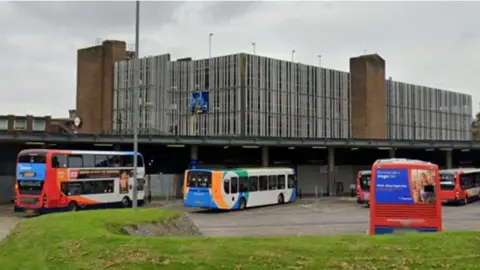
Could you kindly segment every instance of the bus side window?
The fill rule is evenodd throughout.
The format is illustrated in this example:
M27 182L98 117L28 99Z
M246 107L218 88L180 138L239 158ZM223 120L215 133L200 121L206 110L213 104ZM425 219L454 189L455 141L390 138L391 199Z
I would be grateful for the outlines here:
M259 187L258 187L259 185L258 176L252 176L250 177L249 178L249 189L248 189L250 192L255 191L257 191Z
M86 168L91 168L95 167L95 156L90 154L84 154L83 157L83 167Z
M134 162L133 164L134 155L121 155L123 156L119 156L120 160L120 163L122 167L133 167ZM137 154L137 167L143 167L143 159L141 155L139 154Z
M108 163L109 167L121 167L121 162L119 156L108 156Z
M83 166L83 160L81 155L68 155L67 160L68 168L82 168Z
M228 179L224 179L223 186L225 194L230 194L230 180Z
M473 181L472 186L475 187L479 187L480 185L480 173L476 172L478 173L474 173L473 176Z
M269 190L276 190L277 188L277 177L276 175L272 175L270 176L269 177Z
M463 174L460 176L461 188L464 190L471 188L472 188L472 175L470 174Z
M96 155L95 158L95 167L108 167L108 163L107 156L103 155Z
M239 180L239 192L247 192L248 190L248 178L246 177L240 177Z
M260 176L259 179L259 190L262 191L268 190L268 180L267 176Z
M61 183L61 190L63 194L68 195L68 184L70 183L66 182L62 182L64 183Z
M288 177L288 187L289 189L296 188L297 182L296 184L296 179L295 175L291 174L289 174Z
M56 154L52 156L52 168L67 168L67 159L66 155L62 155Z
M285 175L278 175L277 178L278 183L277 184L277 189L285 189L285 179L286 181Z
M231 177L230 181L231 183L231 193L234 194L238 193L238 178L236 177Z

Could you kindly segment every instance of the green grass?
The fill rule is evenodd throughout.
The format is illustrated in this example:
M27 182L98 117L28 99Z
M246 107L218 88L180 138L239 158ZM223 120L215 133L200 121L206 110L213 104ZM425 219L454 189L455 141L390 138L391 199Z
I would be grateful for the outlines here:
M122 226L132 224L165 220L180 215L180 213L153 209L94 211L48 215L26 220L18 225L12 234L0 244L0 269L25 269L87 269L91 270L106 269L236 269L368 269L478 269L480 262L480 232L466 232L431 234L413 234L405 236L382 236L378 237L358 236L256 238L201 238L131 237L120 233Z

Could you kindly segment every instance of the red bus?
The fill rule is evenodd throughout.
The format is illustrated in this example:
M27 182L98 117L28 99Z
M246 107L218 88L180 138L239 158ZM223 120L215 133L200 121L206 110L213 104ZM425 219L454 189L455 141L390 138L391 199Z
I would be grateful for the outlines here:
M370 188L371 172L370 170L362 170L364 171L359 171L357 174L356 184L357 188L357 203L360 204L365 204L369 207Z
M459 168L455 169L448 169L440 171L440 185L441 189L439 193L439 196L443 203L465 205L471 202L479 199L480 195L480 169L474 168Z
M15 198L15 212L26 212L30 214L51 212L58 210L69 210L74 211L80 208L99 208L115 206L130 206L133 193L132 186L133 182L132 173L137 167L137 197L139 206L144 203L145 171L143 158L139 153L137 166L133 166L134 152L106 151L90 151L33 149L21 151L18 155L16 173Z
M407 231L426 232L438 232L442 231L442 208L441 200L437 198L437 194L440 189L439 172L437 164L417 160L403 159L386 159L384 160L377 160L372 167L372 172L370 198L370 234L387 234Z

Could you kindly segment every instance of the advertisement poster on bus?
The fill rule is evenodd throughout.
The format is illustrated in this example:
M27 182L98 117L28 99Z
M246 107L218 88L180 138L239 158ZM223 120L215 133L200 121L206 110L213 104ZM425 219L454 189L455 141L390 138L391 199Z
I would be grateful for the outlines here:
M106 179L111 178L112 180L116 178L120 178L119 185L119 192L122 194L129 192L129 179L133 174L132 170L124 169L108 169L104 170L92 169L73 169L75 170L70 170L69 177L71 180L90 179Z
M412 195L415 204L436 204L435 181L435 174L433 170L419 169L412 169L411 173Z
M409 174L409 169L379 169L376 171L375 192L375 199L376 203L396 204L435 204L436 198L434 184L435 176L433 170L417 169L411 169Z

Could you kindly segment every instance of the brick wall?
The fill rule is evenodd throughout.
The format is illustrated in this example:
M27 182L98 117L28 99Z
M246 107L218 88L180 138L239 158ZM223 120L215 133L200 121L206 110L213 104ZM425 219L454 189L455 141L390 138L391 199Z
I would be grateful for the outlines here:
M114 63L120 60L127 58L126 44L122 41L111 41L107 40L101 45L78 50L77 55L77 88L76 113L82 120L82 124L78 131L80 133L98 134L112 130L113 91L114 69Z
M387 117L386 98L385 75L385 61L377 54L355 57L350 59L351 89L351 108L352 138L368 138L387 139Z

